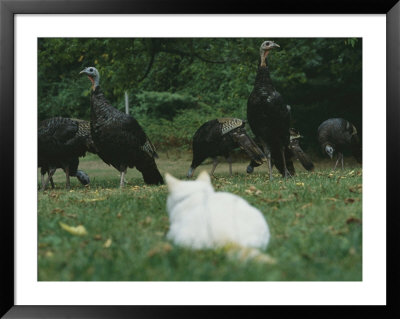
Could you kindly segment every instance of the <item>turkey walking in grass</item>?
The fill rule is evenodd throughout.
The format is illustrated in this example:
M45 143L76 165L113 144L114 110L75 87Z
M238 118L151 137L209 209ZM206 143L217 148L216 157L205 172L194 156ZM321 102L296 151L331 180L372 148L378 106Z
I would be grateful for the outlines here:
M342 118L332 118L323 122L318 128L318 139L323 151L327 153L332 160L335 150L337 153L337 160L334 168L335 170L340 160L341 162L342 170L344 167L343 152L349 149L359 164L362 162L362 152L360 140L358 136L356 127L348 121Z
M272 180L272 160L277 167L282 167L281 175L287 177L291 175L287 166L293 166L293 163L288 164L285 154L288 150L289 142L290 112L290 107L285 103L280 93L275 90L270 77L269 68L267 64L267 57L271 50L280 46L272 41L264 41L260 48L260 62L255 81L254 87L249 97L247 107L247 118L251 129L262 146L264 152L269 160L269 176Z
M136 119L114 108L106 99L99 86L100 76L98 70L93 67L87 67L79 73L87 75L92 83L91 102L91 131L94 142L98 150L98 155L106 164L111 165L120 172L120 187L124 187L125 182L124 179L128 166L130 168L136 167L142 174L145 184L164 184L163 179L157 167L155 160L158 157L155 148Z
M299 140L302 137L297 129L291 128L289 130L290 137L290 141L289 146L285 151L285 156L286 160L287 168L292 177L295 173L293 162L293 158L299 160L303 167L308 171L314 171L314 165L309 157L303 150L300 145ZM252 173L255 167L260 166L252 160L247 169L247 173ZM283 168L280 161L278 163L277 168L279 172L283 175ZM272 159L272 166L276 164L274 162Z
M259 147L255 143L247 134L245 128L245 122L240 119L234 118L219 118L204 123L196 132L193 138L193 160L186 177L192 177L195 169L207 158L210 157L214 159L211 175L213 175L218 162L217 156L223 156L228 160L230 176L232 174L232 162L230 154L234 149L242 148L254 162L261 164L266 161L266 157Z
M45 190L49 181L54 189L53 179L52 178L57 168L61 168L65 171L66 177L66 188L70 189L70 176L75 176L83 185L87 185L90 181L88 176L85 172L78 170L79 161L79 157L85 156L87 151L96 153L96 149L93 143L90 132L90 124L86 121L75 119L55 117L40 122L38 126L38 165L41 169L41 178L42 190ZM44 182L44 177L47 172L48 178Z

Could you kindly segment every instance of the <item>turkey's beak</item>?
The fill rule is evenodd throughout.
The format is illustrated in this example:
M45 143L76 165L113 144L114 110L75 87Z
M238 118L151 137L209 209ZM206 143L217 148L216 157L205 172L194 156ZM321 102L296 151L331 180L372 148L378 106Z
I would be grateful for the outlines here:
M276 47L280 48L280 47L277 43L273 43L272 46L272 47Z
M79 74L86 74L86 69L85 69L81 71L80 72Z

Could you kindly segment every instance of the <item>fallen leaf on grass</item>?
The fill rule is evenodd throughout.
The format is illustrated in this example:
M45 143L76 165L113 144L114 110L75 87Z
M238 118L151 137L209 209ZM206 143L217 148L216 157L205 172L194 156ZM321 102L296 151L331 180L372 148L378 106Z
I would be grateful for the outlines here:
M259 190L254 186L253 185L251 186L246 190L244 191L247 193L253 195L251 194L258 195L262 193L263 192Z
M148 251L147 255L148 257L152 257L159 254L163 254L167 253L173 249L172 245L168 243L159 243L161 244L157 244L155 247Z
M46 251L45 256L49 258L53 257L53 255L54 255L52 251Z
M101 240L102 238L103 237L99 234L97 234L92 238L96 240Z
M304 183L302 182L298 182L297 181L296 186L304 187Z
M145 220L139 222L139 225L147 225L151 224L152 220L152 218L148 216L145 218Z
M338 184L339 183L341 179L346 179L346 177L344 176L339 176L336 182Z
M50 212L53 214L62 213L65 211L63 209L59 208L55 208Z
M347 198L343 201L347 204L351 204L355 202L355 199L351 198Z
M307 203L309 204L306 204L299 208L301 209L301 210L309 207L312 206L312 203Z
M334 201L334 202L338 200L339 199L333 198L326 198L326 200Z
M98 197L100 198L86 199L81 200L81 202L91 202L102 201L107 199L107 197Z
M363 223L362 222L360 219L353 217L351 217L347 219L346 222L348 224L354 223L359 224Z
M109 248L110 247L112 243L112 239L110 238L109 237L103 245L104 248Z
M361 193L362 191L362 184L358 184L358 185L349 188L349 191L353 193Z
M117 215L117 218L121 218L122 216L121 212L120 214L119 212Z
M78 236L83 236L87 235L87 232L84 226L83 225L79 225L75 227L74 226L70 226L61 222L59 222L59 224L61 227L63 229L70 233L70 234Z
M140 186L136 185L134 186L133 187L132 185L131 190L139 190L140 188Z

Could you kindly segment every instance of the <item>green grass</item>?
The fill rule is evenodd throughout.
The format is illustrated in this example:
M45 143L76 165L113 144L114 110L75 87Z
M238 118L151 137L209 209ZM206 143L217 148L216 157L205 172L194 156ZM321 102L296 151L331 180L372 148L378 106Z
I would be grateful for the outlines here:
M140 174L134 169L128 170L126 189L119 189L119 173L99 160L96 156L90 155L81 160L80 168L90 174L91 186L87 188L80 185L76 178L72 178L70 191L65 190L65 175L60 169L55 175L56 189L38 193L38 280L49 281L244 281L362 281L362 168L345 158L345 171L332 171L333 161L316 162L316 170L311 174L296 164L297 176L286 181L277 176L272 182L268 181L266 166L258 167L252 175L245 174L247 162L238 160L233 166L234 176L228 177L228 164L222 163L217 167L213 184L217 191L227 191L240 195L263 212L270 227L271 239L266 252L277 260L276 264L260 264L252 261L241 262L230 259L220 250L193 251L175 246L165 238L169 225L166 209L167 186L145 186ZM190 164L189 155L177 152L162 154L157 162L162 173L169 172L180 178L184 177ZM87 236L74 236L60 227L59 222L72 226L85 225ZM202 169L211 170L211 160L196 169L196 176Z

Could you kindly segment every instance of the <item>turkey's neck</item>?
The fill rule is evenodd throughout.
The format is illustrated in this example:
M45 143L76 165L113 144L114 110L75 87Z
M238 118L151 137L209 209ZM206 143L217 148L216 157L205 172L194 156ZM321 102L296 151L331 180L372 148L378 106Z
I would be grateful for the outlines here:
M271 80L269 71L268 66L259 66L258 71L256 77L255 83L255 87L272 87L272 82Z
M108 109L109 108L108 103L104 96L104 95L101 90L100 86L96 86L98 87L95 87L91 94L91 120L98 119L102 117L102 114L106 114L106 113Z

